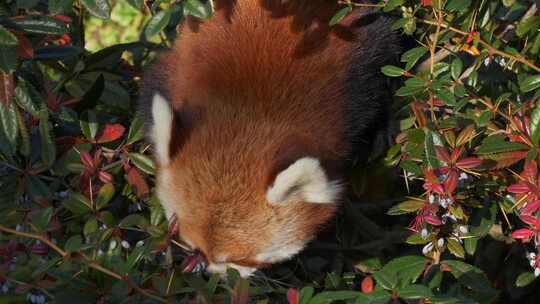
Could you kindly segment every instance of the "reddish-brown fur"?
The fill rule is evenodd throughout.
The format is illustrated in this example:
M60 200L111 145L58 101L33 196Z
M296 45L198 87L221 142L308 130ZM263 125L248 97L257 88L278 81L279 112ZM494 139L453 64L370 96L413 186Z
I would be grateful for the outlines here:
M295 1L239 0L234 1L218 1L216 15L206 21L200 22L191 19L182 27L173 50L163 54L148 76L147 90L159 90L172 103L177 113L171 146L172 159L168 169L172 177L167 181L160 178L157 183L167 183L177 202L181 236L203 252L211 262L222 253L229 255L226 261L248 266L262 266L253 258L281 231L291 228L290 239L309 239L334 213L336 205L296 203L282 206L269 205L265 196L276 175L297 159L307 156L318 157L331 178L340 177L345 157L351 149L345 137L346 72L355 46L367 39L349 28L352 18L345 20L338 26L330 28L327 23L339 7L331 0Z

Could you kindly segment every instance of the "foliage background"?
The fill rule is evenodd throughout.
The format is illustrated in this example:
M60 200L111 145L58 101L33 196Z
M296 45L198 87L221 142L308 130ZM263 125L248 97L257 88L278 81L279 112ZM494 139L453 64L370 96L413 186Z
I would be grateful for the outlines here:
M170 46L177 25L186 14L206 19L212 15L212 3L199 1L9 0L0 3L0 262L0 303L73 303L154 303L158 302L291 303L453 303L534 302L540 290L536 276L540 275L539 235L540 181L538 174L540 127L539 1L522 0L428 0L416 1L394 0L365 3L345 1L330 23L334 24L353 9L367 9L399 15L394 27L414 44L401 57L401 66L385 66L381 73L401 79L396 89L395 111L400 127L393 146L383 155L377 155L351 171L352 192L332 227L295 259L265 271L248 282L230 270L227 282L187 272L190 260L174 240L153 192L153 165L143 139L141 119L134 114L138 79L157 48Z

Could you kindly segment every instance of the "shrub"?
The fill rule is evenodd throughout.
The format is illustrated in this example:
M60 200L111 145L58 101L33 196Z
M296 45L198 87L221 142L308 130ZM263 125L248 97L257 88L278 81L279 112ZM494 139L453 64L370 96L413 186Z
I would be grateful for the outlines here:
M317 303L343 302L358 303L445 303L509 301L531 301L538 295L536 278L540 273L540 180L538 172L540 136L540 67L538 57L540 46L538 2L526 0L480 1L463 0L381 1L375 4L341 0L342 8L330 22L336 24L353 9L366 9L400 15L393 26L414 44L401 56L401 66L385 66L381 72L401 80L395 94L395 113L400 127L394 144L383 157L373 157L371 162L351 171L351 182L358 197L345 204L333 228L291 262L277 266L248 282L231 269L226 282L181 271L190 267L183 251L177 245L153 193L153 164L143 139L141 118L134 113L139 76L157 48L169 46L184 15L211 18L212 3L195 0L174 1L40 0L6 0L0 6L0 214L0 291L7 302L61 302L95 303L138 302ZM385 181L376 185L383 195L366 192L380 178Z

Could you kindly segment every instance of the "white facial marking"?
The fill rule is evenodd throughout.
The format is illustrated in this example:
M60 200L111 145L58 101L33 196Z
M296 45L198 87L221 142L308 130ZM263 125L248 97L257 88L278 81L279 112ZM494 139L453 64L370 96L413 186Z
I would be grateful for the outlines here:
M256 268L249 267L237 265L233 263L211 263L207 266L206 270L211 273L218 273L223 275L227 274L226 273L227 268L233 268L237 270L241 276L241 277L246 278L248 277L256 271Z
M304 246L303 244L293 245L287 245L283 246L282 244L275 244L265 249L265 251L260 253L256 255L255 260L262 263L274 263L286 260L290 258L295 255L302 250Z
M181 216L180 211L182 211L178 208L178 204L176 203L179 199L171 189L171 182L172 182L170 173L168 169L164 168L158 172L158 181L156 184L156 194L165 212L167 220L170 221L172 217L175 213L180 217Z
M168 164L170 160L169 153L169 146L171 137L173 118L173 114L171 106L160 93L156 93L153 98L152 103L152 115L153 123L151 131L151 136L154 146L156 152L156 156L161 165L164 166Z
M283 204L298 201L305 201L311 203L334 203L342 187L335 181L328 181L325 173L318 159L310 157L305 157L300 159L278 174L272 186L268 189L266 197L271 204Z

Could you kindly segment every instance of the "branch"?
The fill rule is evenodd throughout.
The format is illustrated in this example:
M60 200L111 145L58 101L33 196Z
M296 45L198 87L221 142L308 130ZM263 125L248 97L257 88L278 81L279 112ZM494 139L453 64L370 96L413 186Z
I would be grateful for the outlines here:
M514 60L523 64L529 67L537 72L540 72L540 68L523 56L516 56L497 49L481 39L477 38L478 43L482 45L487 48L489 53L495 54ZM465 36L469 35L470 33L460 30L449 25L445 23L439 23L429 20L421 19L417 20L423 23L430 25L439 26L446 29L459 34Z
M132 288L142 295L155 300L161 303L170 303L165 299L148 292L130 281L127 277L119 274L102 266L86 255L81 252L76 252L77 255L83 258L87 266L112 277L118 280L126 281ZM8 233L22 237L34 239L42 242L48 246L55 251L64 258L69 257L71 254L59 247L46 237L42 235L35 234L19 231L0 225L0 231Z

